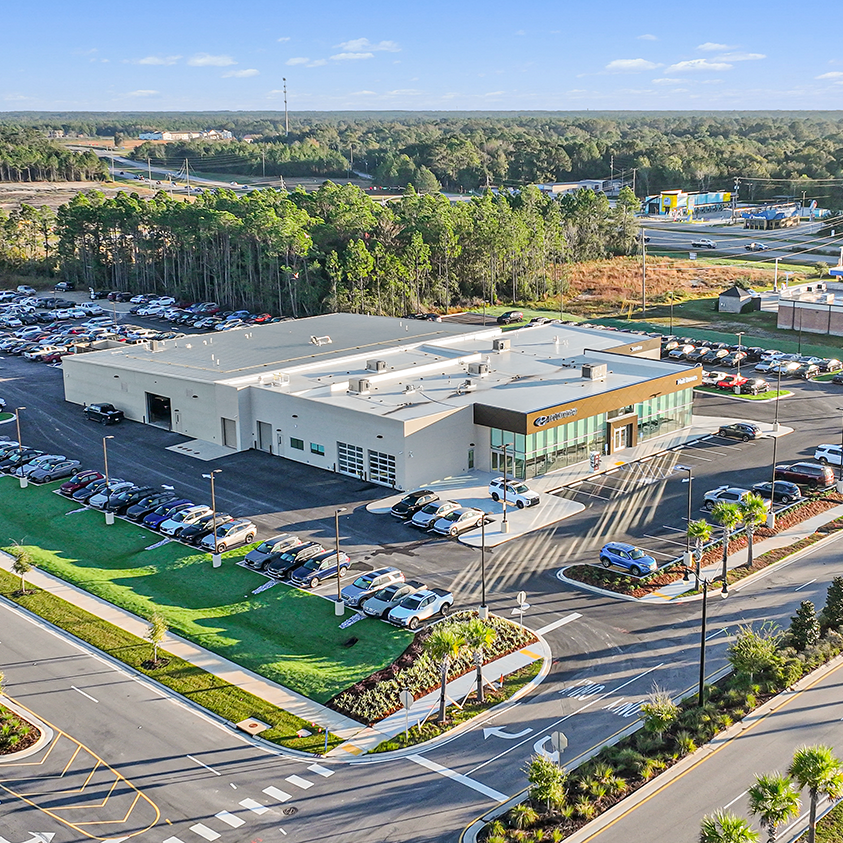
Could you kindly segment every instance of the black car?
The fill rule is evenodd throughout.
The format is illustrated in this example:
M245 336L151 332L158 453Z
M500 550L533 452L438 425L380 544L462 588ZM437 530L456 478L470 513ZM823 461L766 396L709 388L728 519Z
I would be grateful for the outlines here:
M439 499L435 493L428 489L421 489L413 492L407 495L400 501L391 507L391 514L396 517L403 519L408 519L425 506Z
M758 395L769 391L770 387L767 381L761 378L748 379L745 383L740 385L740 393L743 394Z
M838 373L840 374L835 374L831 381L834 385L839 385L843 384L843 373Z
M760 436L761 432L760 428L755 424L748 422L738 422L729 425L721 426L717 433L721 436L731 438L737 438L746 441L754 440Z
M129 506L126 511L127 518L134 521L139 521L159 506L170 501L175 500L176 496L175 492L168 491L150 494Z
M823 359L818 365L822 373L833 372L843 370L843 362L834 358L830 358L828 359Z
M513 310L514 311L508 311L497 317L497 324L506 325L524 321L524 315L522 312Z
M91 497L103 490L106 484L104 477L83 487L75 491L71 496L73 500L81 503L85 503Z
M797 484L787 481L777 480L774 484L768 481L754 484L751 490L763 498L768 499L772 499L777 502L788 503L799 499L803 496Z
M111 403L98 403L85 406L83 412L87 419L98 422L104 425L118 423L124 419L123 411L116 409Z
M212 513L192 524L184 528L179 535L179 541L186 542L195 545L199 544L203 538L213 532L215 522L217 527L233 519L233 516L227 513L217 513L215 521Z
M26 448L14 450L0 461L0 470L6 472L10 472L19 466L27 464L38 457L43 456L45 452L37 449Z
M277 555L264 569L267 574L277 579L282 578L311 558L327 551L319 542L311 541L294 547Z
M65 281L61 281L54 285L54 290L57 292L69 292L75 290L75 284L72 282Z
M123 512L128 508L148 496L156 490L152 487L137 487L119 491L110 496L108 501L103 509L109 511L118 513Z
M109 290L96 290L90 287L89 289L90 300L98 300L107 299L109 294Z

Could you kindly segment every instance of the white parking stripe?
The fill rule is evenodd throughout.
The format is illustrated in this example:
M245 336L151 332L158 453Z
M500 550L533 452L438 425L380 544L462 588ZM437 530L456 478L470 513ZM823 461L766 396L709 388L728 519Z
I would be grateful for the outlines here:
M443 776L449 778L470 788L480 793L497 802L507 801L508 796L464 775L458 773L418 754L406 757L415 763Z
M306 790L313 786L313 783L296 775L291 775L284 780L304 790Z
M538 630L537 629L537 634L541 635L545 634L581 617L581 613L574 612L545 626Z
M190 830L209 841L216 841L221 835L201 823L195 825L190 827Z
M307 768L308 770L321 776L326 778L332 776L335 771L331 769L325 767L317 763L314 763Z
M241 806L250 810L259 815L266 813L269 809L258 802L250 798L248 798L243 800L239 803Z
M292 795L273 786L269 786L263 789L263 793L282 802L285 802L292 798Z
M221 821L233 828L237 828L246 823L243 819L232 814L227 811L222 811L214 815Z

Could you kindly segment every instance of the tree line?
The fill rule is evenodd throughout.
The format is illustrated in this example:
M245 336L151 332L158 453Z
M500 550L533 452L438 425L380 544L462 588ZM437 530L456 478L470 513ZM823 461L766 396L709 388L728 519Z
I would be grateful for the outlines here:
M0 126L0 181L32 182L37 181L82 181L102 179L107 176L107 165L91 151L79 152L71 151L44 137L32 129Z

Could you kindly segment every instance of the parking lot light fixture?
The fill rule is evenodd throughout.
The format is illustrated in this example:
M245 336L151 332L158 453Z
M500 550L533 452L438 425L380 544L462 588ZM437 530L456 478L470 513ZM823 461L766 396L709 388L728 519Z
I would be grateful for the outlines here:
M342 616L344 613L344 604L341 594L340 550L339 521L339 514L348 510L345 506L335 510L335 547L337 571L337 600L335 606L335 616Z
M508 533L509 529L509 526L507 518L507 479L508 457L508 448L511 443L503 443L502 447L503 451L503 516L501 526L501 533Z
M102 437L104 464L105 485L104 490L107 498L108 497L109 483L108 452L107 454L107 441L114 438L113 434ZM107 525L112 525L114 522L114 513L104 508L105 516L105 521Z
M203 474L202 477L210 480L211 497L212 519L213 548L212 559L212 566L215 568L221 566L221 556L218 551L216 530L217 526L217 522L216 517L217 513L215 501L215 475L223 471L220 469L216 469L207 474Z
M843 492L843 421L841 424L841 445L840 464L838 468L838 472L837 489L838 493ZM839 412L843 412L843 408L837 408Z
M676 465L676 471L687 471L687 478L683 479L683 483L688 483L687 498L687 510L686 533L686 553L690 553L690 537L687 530L687 525L690 525L692 518L692 467L681 465Z
M21 458L23 447L21 439L20 418L20 412L26 409L25 405L15 408L15 416L16 426L18 445L19 459ZM21 477L20 480L20 487L25 489L28 484L27 478Z
M486 519L491 513L484 511L481 523L481 603L478 613L480 619L485 620L488 618L488 607L486 601L485 553L485 529Z

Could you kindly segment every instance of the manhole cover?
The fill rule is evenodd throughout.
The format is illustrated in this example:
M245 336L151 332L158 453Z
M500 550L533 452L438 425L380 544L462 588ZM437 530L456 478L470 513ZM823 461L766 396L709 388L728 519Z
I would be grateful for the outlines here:
M298 810L295 806L290 806L283 809L282 813L286 816L292 816L296 814Z

